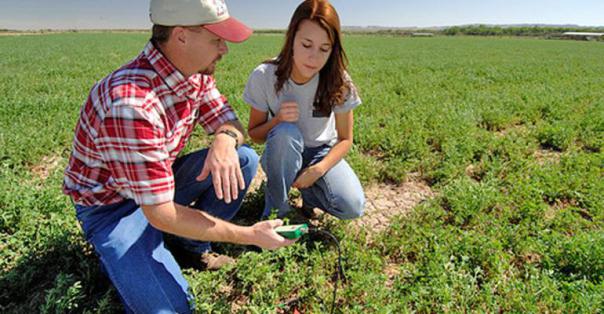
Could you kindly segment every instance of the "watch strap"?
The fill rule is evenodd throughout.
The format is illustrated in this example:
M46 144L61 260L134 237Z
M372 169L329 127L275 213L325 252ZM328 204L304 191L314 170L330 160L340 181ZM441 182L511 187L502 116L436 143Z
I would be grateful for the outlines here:
M227 129L224 129L220 131L219 130L218 134L225 134L235 139L236 145L235 143L235 147L237 150L240 146L239 143L238 136L236 133L231 130Z

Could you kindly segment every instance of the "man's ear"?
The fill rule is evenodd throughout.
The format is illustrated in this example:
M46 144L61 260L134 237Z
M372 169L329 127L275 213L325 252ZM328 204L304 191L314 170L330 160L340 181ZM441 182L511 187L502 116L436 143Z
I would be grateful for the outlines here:
M187 35L188 35L184 27L177 26L173 28L172 31L171 37L175 39L175 41L179 44L186 44L187 40Z

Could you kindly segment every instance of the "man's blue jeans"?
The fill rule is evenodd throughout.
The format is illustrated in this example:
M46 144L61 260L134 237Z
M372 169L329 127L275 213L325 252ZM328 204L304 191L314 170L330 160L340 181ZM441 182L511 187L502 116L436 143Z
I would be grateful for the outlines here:
M265 191L265 205L263 216L268 216L272 209L278 209L278 216L283 217L292 210L288 202L288 193L293 183L301 170L320 161L327 155L331 148L327 145L316 147L305 147L303 137L298 127L292 123L280 123L270 130L266 141L266 146L261 161L262 166L267 176L267 183ZM342 159L323 176L310 187L300 190L305 207L318 207L341 219L353 219L359 217L363 214L365 200L363 190L358 178L346 161Z
M139 206L132 200L126 200L119 203L103 206L86 207L75 205L77 216L87 240L93 245L100 259L103 268L116 288L127 312L138 313L190 313L193 299L186 281L172 254L166 249L162 232L151 226ZM258 156L251 147L243 146L238 151L242 171L246 185L246 190L239 193L238 199L228 204L216 198L211 176L201 182L195 181L202 169L208 150L203 150L178 158L173 165L176 190L175 195L175 202L182 205L191 205L221 219L228 220L232 219L239 209L248 187L257 170ZM210 243L178 238L181 245L186 249L196 252L203 252L210 249Z

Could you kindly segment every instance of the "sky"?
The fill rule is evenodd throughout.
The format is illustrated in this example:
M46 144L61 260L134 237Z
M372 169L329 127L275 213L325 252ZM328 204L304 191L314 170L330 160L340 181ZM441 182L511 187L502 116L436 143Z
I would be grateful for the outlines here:
M604 26L604 0L462 0L456 1L434 0L331 0L338 13L343 26L423 27L474 24L572 24L584 26ZM4 0L0 0L0 29L34 30L41 29L148 29L151 25L148 18L148 10L149 0ZM255 29L286 28L292 13L300 2L299 0L226 0L230 14Z

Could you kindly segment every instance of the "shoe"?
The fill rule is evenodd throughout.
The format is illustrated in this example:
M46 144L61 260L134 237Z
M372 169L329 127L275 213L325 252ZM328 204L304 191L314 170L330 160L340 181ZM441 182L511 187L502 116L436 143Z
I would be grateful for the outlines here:
M178 246L170 245L168 248L181 268L192 268L198 270L217 270L227 265L235 264L235 259L225 255L218 254L214 252L198 253L188 251Z
M299 210L302 215L306 218L310 220L314 220L319 218L320 214L314 207L306 206L303 204L301 208Z

